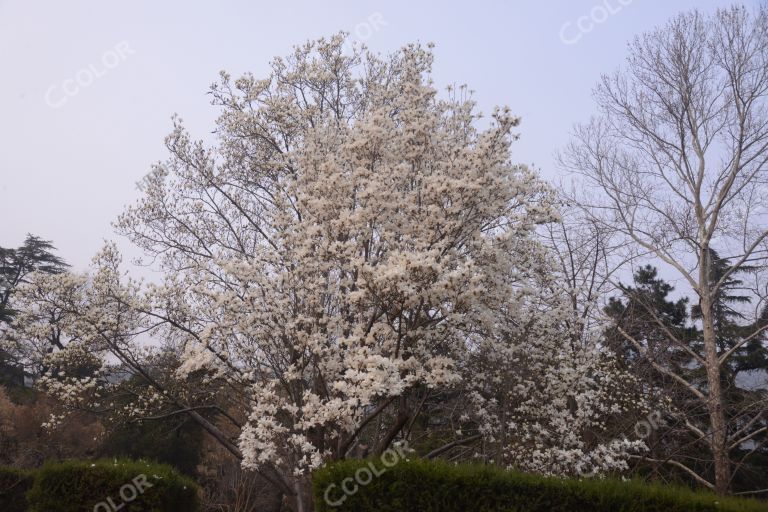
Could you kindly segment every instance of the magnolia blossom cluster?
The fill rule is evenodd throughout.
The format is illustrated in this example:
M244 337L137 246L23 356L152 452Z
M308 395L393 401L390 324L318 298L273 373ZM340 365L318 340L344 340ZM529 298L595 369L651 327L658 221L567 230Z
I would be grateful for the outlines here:
M635 377L618 367L611 357L599 349L598 344L579 330L568 295L563 293L551 261L545 252L531 250L528 254L539 254L536 258L529 257L528 271L516 275L520 285L504 316L512 321L504 332L480 339L464 362L463 398L456 406L455 422L463 432L481 434L485 442L485 449L474 456L512 468L549 475L568 476L592 476L629 470L628 459L647 450L645 443L634 435L633 425L648 414L650 405L637 394L638 383Z
M510 441L506 444L502 457L505 464L525 470L551 475L592 476L628 470L628 457L648 450L643 439L636 439L632 426L648 412L647 405L637 400L632 377L616 369L611 361L606 361L604 356L591 350L569 354L560 361L547 364L540 375L533 379L520 380L515 388L508 396L508 400L515 404L507 418L506 428Z

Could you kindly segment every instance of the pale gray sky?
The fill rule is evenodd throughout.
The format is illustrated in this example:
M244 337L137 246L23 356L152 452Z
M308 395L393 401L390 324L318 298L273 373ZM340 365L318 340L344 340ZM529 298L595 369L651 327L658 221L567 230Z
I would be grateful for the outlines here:
M117 239L109 225L136 194L135 183L148 171L152 163L165 157L163 138L171 129L170 116L178 112L196 137L209 137L216 114L205 93L222 68L236 76L247 70L264 77L270 58L288 53L292 45L344 29L376 51L387 53L413 40L436 43L435 83L441 88L451 83L467 83L475 92L482 111L505 104L523 118L520 141L514 148L517 161L536 164L546 178L556 177L552 154L566 142L572 124L588 119L594 109L589 93L601 74L616 69L626 55L626 42L634 35L658 25L676 13L696 6L705 12L731 3L726 1L598 0L504 1L316 1L135 2L0 0L0 66L4 78L0 83L0 247L17 247L27 231L54 241L63 257L77 269L84 269L105 239ZM126 240L117 240L128 255L136 255Z

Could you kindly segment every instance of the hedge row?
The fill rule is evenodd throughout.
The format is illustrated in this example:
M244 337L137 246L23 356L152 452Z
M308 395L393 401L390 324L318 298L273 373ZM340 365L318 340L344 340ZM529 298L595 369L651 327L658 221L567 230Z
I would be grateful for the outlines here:
M462 512L470 510L476 512L702 512L710 511L729 512L768 512L768 504L752 500L718 497L713 494L664 485L650 485L635 481L626 482L609 479L594 479L580 480L549 478L503 470L487 466L469 465L457 465L419 460L403 461L387 467L380 461L350 460L324 467L314 473L313 482L317 512Z
M197 486L193 481L180 475L169 466L138 461L68 461L57 463L48 463L38 470L27 472L6 468L0 468L0 510L4 512L77 512L81 511L110 512L117 510L124 512L165 512L181 510L195 512L200 510Z
M28 507L27 504L26 494L33 484L34 478L33 473L28 471L12 468L0 467L0 509L4 512L26 512Z

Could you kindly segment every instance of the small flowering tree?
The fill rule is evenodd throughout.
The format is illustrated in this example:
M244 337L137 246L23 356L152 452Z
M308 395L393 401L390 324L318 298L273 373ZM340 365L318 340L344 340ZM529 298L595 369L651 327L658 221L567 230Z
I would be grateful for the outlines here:
M456 423L478 431L484 440L482 451L476 454L491 462L518 469L547 475L584 477L627 471L629 458L647 450L644 441L633 433L634 424L650 412L650 404L639 395L637 379L618 367L613 357L601 350L599 333L585 330L580 320L582 312L573 308L570 281L566 280L553 261L542 259L542 263L531 266L528 292L514 310L513 325L499 338L485 338L469 356L463 387L465 395Z
M586 477L628 471L628 457L647 451L644 440L636 437L633 431L633 422L649 413L647 405L637 397L632 377L616 368L614 362L595 349L562 350L560 353L534 346L530 356L519 349L515 365L502 365L508 378L496 390L506 423L499 428L504 440L501 444L500 462L522 470L549 475ZM510 376L511 368L525 370Z
M150 385L125 408L128 414L157 417L179 413L189 414L249 468L261 472L293 498L295 510L311 509L309 472L327 460L344 458L365 443L369 452L381 453L399 439L406 438L428 394L452 389L470 398L466 409L481 435L493 441L501 429L514 430L513 419L502 420L492 388L515 378L503 399L526 413L535 408L530 400L547 399L584 375L557 380L583 363L605 375L588 357L566 362L569 336L561 335L550 299L558 294L540 285L548 270L547 255L535 238L536 226L556 219L551 191L532 171L509 160L517 119L506 109L496 109L482 131L474 104L462 88L441 100L430 82L431 50L411 44L385 60L359 49L345 55L343 36L299 46L289 58L274 60L270 77L260 80L248 75L233 82L224 72L211 94L222 112L217 124L218 145L212 149L192 140L178 119L166 143L171 155L142 181L143 198L120 217L116 228L160 263L167 277L161 286L144 286L121 276L113 246L99 255L93 278L45 277L66 304L69 350L100 356L105 364L115 358ZM102 377L78 380L58 373L43 383L72 401L90 392L95 399L116 384ZM183 355L173 371L157 374L156 354L141 340L149 332ZM564 474L563 455L536 455L537 460L523 467ZM597 377L590 377L579 422L603 410L593 404L605 397L587 391L600 385ZM558 415L567 404L553 401L536 418ZM527 377L513 373L526 356L535 363ZM561 418L548 443L560 443L567 418ZM206 413L213 409L227 418L225 429ZM603 462L589 467L612 470L617 465ZM546 392L536 392L536 380L544 378ZM526 346L525 336L543 336ZM76 289L67 300L68 286Z

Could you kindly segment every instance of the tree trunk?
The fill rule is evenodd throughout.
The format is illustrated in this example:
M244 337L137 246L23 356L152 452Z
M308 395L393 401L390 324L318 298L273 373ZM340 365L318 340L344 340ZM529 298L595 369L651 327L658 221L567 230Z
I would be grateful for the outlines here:
M296 478L293 490L295 494L288 497L289 506L293 512L314 512L314 504L312 490L311 476L307 475L304 475Z
M715 490L718 495L724 495L728 493L731 477L730 459L727 446L727 431L724 406L721 385L721 375L717 349L716 336L714 325L714 315L710 297L709 288L706 284L708 279L708 274L702 282L701 305L704 345L707 370L708 397L707 404L709 414L711 431L711 439L710 444L714 460L715 476ZM705 263L702 267L702 272L707 271L709 266ZM704 261L708 262L708 258Z

